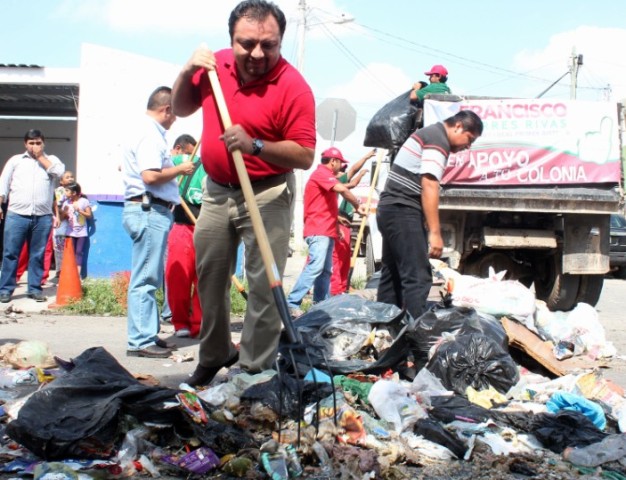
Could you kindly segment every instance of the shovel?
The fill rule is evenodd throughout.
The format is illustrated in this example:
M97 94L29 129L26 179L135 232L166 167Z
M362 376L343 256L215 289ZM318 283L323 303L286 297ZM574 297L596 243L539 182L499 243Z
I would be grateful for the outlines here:
M264 264L269 283L288 341L292 344L300 343L300 339L293 325L282 284L262 219L245 165L241 151L236 149L232 154L242 191L248 208L254 231ZM208 70L208 76L224 129L231 128L232 124L217 74L215 70Z
M323 349L312 345L305 345L293 325L285 295L267 235L245 165L241 151L236 149L232 154L244 198L247 204L256 238L276 305L283 325L288 343L286 350L289 352L298 384L300 385L300 378L296 361L293 354L293 350L303 350L308 360L309 367L312 372L315 389L318 389L318 384L313 366L307 348L318 348L323 356L325 365L333 386L333 418L336 426L337 422L336 414L337 407L332 373L327 363ZM224 129L229 128L232 124L216 70L208 70L208 76ZM280 442L282 428L283 390L284 384L279 363L277 360L276 367L278 376L281 380L279 391L280 405L278 429L278 437ZM299 386L299 395L298 408L299 418L303 419L304 411L302 404L302 390ZM319 432L320 405L319 399L317 403L316 430ZM297 425L299 447L302 422L298 420Z
M372 179L365 206L368 215L362 216L361 222L355 243L353 254L351 258L346 289L346 293L349 293L351 280L362 240L363 234L370 210L370 207L373 194L377 184L379 173L383 158L387 151L384 149L380 149L377 154L377 162Z

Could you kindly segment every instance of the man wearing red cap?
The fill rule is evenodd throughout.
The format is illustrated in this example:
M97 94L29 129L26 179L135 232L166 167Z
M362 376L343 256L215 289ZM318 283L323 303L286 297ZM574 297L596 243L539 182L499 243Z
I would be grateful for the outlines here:
M435 65L428 71L423 73L429 77L430 84L427 85L423 82L416 82L413 87L410 93L410 99L412 103L423 104L424 97L428 94L448 94L451 92L446 83L447 82L448 70L442 65Z
M327 149L322 153L320 165L311 175L306 185L304 193L304 237L309 249L309 260L296 282L287 300L292 316L297 317L302 313L299 308L305 296L313 286L313 300L315 304L329 298L330 282L332 270L332 255L335 239L339 238L338 221L338 193L353 206L361 215L365 214L365 209L347 187L336 178L343 165L348 163L337 148L332 147Z

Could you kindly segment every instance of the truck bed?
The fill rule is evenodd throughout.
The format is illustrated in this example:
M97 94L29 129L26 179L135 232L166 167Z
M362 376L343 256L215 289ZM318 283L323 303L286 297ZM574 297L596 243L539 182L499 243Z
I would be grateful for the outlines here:
M621 197L618 186L613 185L605 186L581 187L565 187L555 186L551 187L521 188L493 187L485 188L474 187L444 186L440 192L440 208L444 210L514 211L533 212L547 212L600 214L617 212L621 206Z

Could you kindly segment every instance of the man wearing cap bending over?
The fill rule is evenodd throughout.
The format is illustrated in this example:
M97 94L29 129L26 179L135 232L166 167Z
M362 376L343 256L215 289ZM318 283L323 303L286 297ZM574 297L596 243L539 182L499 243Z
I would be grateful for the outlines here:
M424 97L428 94L448 94L452 92L446 83L448 78L448 70L442 65L434 65L430 70L424 73L429 77L430 84L425 84L425 82L416 82L413 86L410 93L410 101L421 106L423 103Z
M302 314L300 306L304 297L312 287L314 291L313 298L314 304L329 298L330 282L332 270L332 256L335 238L339 238L340 232L338 228L338 204L337 193L356 208L361 215L365 215L365 209L347 187L336 178L343 165L348 163L337 148L332 147L327 149L322 153L320 165L311 175L306 185L304 193L304 237L309 249L309 259L292 290L287 300L292 316L296 317Z

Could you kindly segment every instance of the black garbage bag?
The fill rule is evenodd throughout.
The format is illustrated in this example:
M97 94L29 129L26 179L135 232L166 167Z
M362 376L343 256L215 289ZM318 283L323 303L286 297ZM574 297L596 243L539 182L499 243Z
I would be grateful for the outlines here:
M364 142L364 146L369 147L375 147L389 149L397 149L401 147L417 126L417 116L419 107L411 103L409 97L409 90L389 102L376 112L370 121L366 129Z
M333 386L329 383L318 382L318 383L306 381L294 377L285 373L275 375L266 382L253 385L246 389L240 397L242 402L252 402L256 401L260 402L268 407L278 414L281 413L289 418L298 419L305 411L299 412L299 406L303 409L307 405L320 401L333 393Z
M142 385L127 371L101 346L86 350L73 360L74 368L31 396L20 409L18 418L9 423L6 430L9 437L45 460L72 458L98 459L110 457L124 433L121 429L121 420L126 413L132 415L142 422L152 422L162 424L187 424L180 409L166 409L163 404L176 401L177 390L167 388Z
M491 386L501 393L506 393L519 379L519 373L516 364L508 352L503 350L497 341L482 333L470 333L457 335L440 343L426 365L426 368L439 378L447 389L452 390L461 395L465 395L466 389L470 386L480 391L486 389Z
M293 360L298 371L304 375L313 367L325 371L329 367L333 374L346 374L356 372L378 374L390 369L394 369L405 361L409 351L403 334L413 322L412 317L393 305L366 300L358 296L345 294L333 297L314 306L294 322L294 327L302 337L302 344L295 347L283 338L278 348L285 369L294 368ZM392 341L388 347L378 350L374 346L362 347L372 335L375 328L378 333L388 332Z
M457 420L481 423L490 418L490 411L478 405L472 403L466 398L459 395L441 395L430 397L431 407L428 412L429 416L438 420L444 423L450 423Z
M449 450L459 459L463 459L467 449L466 445L458 438L443 428L443 426L436 421L426 418L422 418L417 421L414 427L414 433L423 437L428 440L443 446Z
M202 443L210 448L219 457L246 449L259 448L259 444L254 438L250 432L236 425L227 424L213 420L209 418L206 424L191 422L191 426L194 434Z
M412 350L416 358L426 358L431 347L439 342L445 333L460 335L472 333L483 333L496 342L504 351L508 351L508 339L505 331L500 322L493 316L481 313L472 308L460 307L430 309L416 320L411 328L407 330L406 336L411 345Z
M557 414L543 413L535 415L531 431L540 442L547 448L556 453L561 453L568 447L582 447L602 441L608 434L603 432L586 416L580 412L569 410L561 410Z

